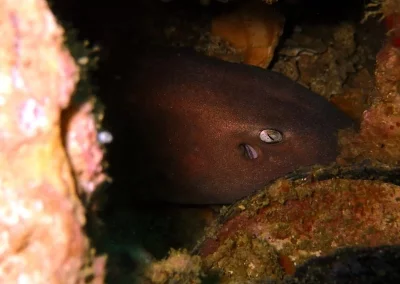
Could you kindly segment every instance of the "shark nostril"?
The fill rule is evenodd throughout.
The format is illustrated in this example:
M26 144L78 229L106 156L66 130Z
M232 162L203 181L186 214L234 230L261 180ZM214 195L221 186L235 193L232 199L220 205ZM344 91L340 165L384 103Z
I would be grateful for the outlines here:
M251 160L256 159L257 159L259 155L258 154L256 150L251 146L248 144L243 143L239 145L239 146L242 151L243 155L247 158Z
M272 129L265 129L260 132L259 136L261 140L262 141L269 144L272 144L281 142L283 140L283 136L282 133L276 130Z

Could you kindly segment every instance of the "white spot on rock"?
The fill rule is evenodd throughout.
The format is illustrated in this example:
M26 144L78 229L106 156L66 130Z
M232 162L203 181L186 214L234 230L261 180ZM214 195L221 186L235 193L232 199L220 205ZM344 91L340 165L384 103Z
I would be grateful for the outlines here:
M34 99L30 98L24 104L21 109L19 118L19 124L20 128L24 133L24 134L28 136L32 136L36 135L39 130L47 127L49 123L45 113L44 107L40 104Z

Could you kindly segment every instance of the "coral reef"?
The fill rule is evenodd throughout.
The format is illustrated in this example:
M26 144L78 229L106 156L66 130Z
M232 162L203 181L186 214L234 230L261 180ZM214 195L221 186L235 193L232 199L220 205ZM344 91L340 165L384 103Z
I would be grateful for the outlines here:
M217 271L221 276L221 283L232 283L228 281L262 280L267 277L281 279L283 275L293 273L295 267L312 257L326 255L341 247L354 246L372 246L398 244L398 224L399 216L397 211L400 187L383 181L356 180L366 178L373 179L374 176L379 179L385 176L392 182L399 181L396 177L398 170L383 169L374 174L372 169L360 167L357 172L356 166L345 170L336 167L316 170L305 175L298 173L293 182L285 177L268 186L254 196L235 204L222 214L218 222L208 230L206 239L200 246L199 252L204 258L206 271Z
M400 95L399 91L400 73L400 53L398 48L394 46L388 41L379 52L376 59L376 69L375 74L377 90L375 94L373 105L363 113L361 124L359 132L351 131L343 131L340 141L342 148L342 153L338 158L349 163L356 161L371 159L393 165L398 165L400 160Z
M317 26L304 25L295 29L291 37L282 42L282 48L277 50L277 60L272 69L285 75L328 99L356 120L360 120L363 112L370 106L370 99L371 93L374 87L372 75L366 66L373 57L373 53L368 46L357 44L355 38L355 34L356 26L352 23L344 22L337 25Z
M100 184L107 180L107 176L104 172L104 168L102 163L104 158L104 150L102 146L101 138L98 134L111 135L106 132L98 132L94 111L94 104L93 100L89 100L79 105L76 108L68 109L63 118L69 118L66 127L66 147L78 185L79 193L88 201ZM110 142L108 137L106 137L103 143Z
M89 248L89 243L83 229L85 222L85 212L76 192L76 179L72 174L77 163L68 160L77 160L79 156L87 154L87 150L81 152L71 151L67 154L64 144L66 136L69 144L75 139L64 132L62 111L67 108L79 77L79 69L64 44L63 30L57 23L45 0L24 1L2 0L0 4L2 44L0 48L0 212L1 246L0 283L84 283L88 278L95 283L101 283L104 276L104 258L96 258ZM76 131L76 120L69 116L71 124L67 131ZM87 137L79 141L85 145ZM87 112L78 118L80 122ZM99 158L93 162L99 164Z
M111 224L103 231L110 235L109 246L119 246L122 253L116 256L110 254L109 279L117 275L130 280L136 277L135 271L143 269L137 280L141 283L199 283L204 279L202 271L220 276L225 283L262 283L272 278L279 282L287 275L296 275L298 279L286 278L287 281L305 281L309 279L304 267L318 267L310 274L328 271L332 266L322 267L327 258L337 268L361 262L365 254L359 251L347 261L341 256L349 253L337 254L339 260L326 255L335 251L337 247L360 245L371 246L398 243L398 206L399 190L397 165L399 160L399 97L398 0L375 1L375 12L383 14L387 30L387 40L382 50L380 45L384 32L370 33L352 21L338 21L322 25L295 23L292 32L281 39L282 23L279 17L271 19L265 16L260 9L227 11L211 15L204 12L206 8L189 8L174 1L167 3L144 1L136 7L135 11L111 5L100 16L90 10L90 27L99 27L113 48L127 50L127 56L139 56L129 44L133 42L145 45L154 44L195 47L198 51L233 61L257 65L265 68L275 55L272 68L327 98L361 123L360 129L343 131L340 138L342 151L338 162L350 165L347 172L342 167L332 168L327 172L319 167L303 175L297 172L264 189L256 196L252 196L228 208L223 208L217 224L207 230L207 239L201 251L203 258L193 257L179 251L172 252L168 258L153 262L152 254L159 259L164 258L168 247L190 247L201 230L214 216L207 217L207 222L201 222L204 214L191 212L186 208L177 208L178 214L154 204L145 204L142 209L136 204L124 212L118 203L105 220ZM95 107L90 100L68 108L62 117L67 120L63 136L68 156L68 178L73 172L80 197L90 198L94 190L106 177L103 173L104 167L101 163L103 155L97 123L93 114ZM101 280L104 275L105 257L85 261L92 278ZM387 164L381 172L376 164L366 169L364 164L352 164L364 159L378 160ZM117 17L115 25L105 25L105 17ZM223 1L202 1L208 8L214 4L221 5ZM71 189L68 196L83 212ZM138 23L131 24L130 18L139 18ZM310 264L307 259L322 256ZM331 281L336 275L325 274ZM354 271L349 270L347 276L354 276ZM387 260L391 260L391 253L386 253ZM293 0L281 2L301 3ZM99 2L90 9L98 7ZM260 1L269 3L277 1Z

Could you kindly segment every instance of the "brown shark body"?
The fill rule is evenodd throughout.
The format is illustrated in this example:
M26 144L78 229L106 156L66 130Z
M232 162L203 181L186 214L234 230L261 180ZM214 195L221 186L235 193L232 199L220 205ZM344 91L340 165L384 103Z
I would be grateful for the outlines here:
M144 54L130 66L131 75L120 80L122 99L115 97L121 103L119 107L123 132L134 137L129 142L133 155L126 154L125 159L131 159L131 164L139 165L138 170L149 183L144 187L150 196L172 202L198 204L217 204L230 203L259 189L268 182L300 167L316 164L327 164L334 161L337 155L337 133L339 129L351 126L353 121L323 98L280 74L255 67L221 61L186 51L166 50Z

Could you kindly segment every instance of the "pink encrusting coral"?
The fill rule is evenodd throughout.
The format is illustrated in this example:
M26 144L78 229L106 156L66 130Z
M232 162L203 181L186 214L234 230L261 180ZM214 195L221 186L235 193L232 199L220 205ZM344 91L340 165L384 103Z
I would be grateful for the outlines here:
M2 35L0 49L0 232L0 283L83 283L86 275L81 270L87 263L88 241L81 227L85 224L84 210L76 194L75 183L70 162L64 148L61 124L61 111L67 107L79 76L79 70L70 54L63 46L63 29L58 25L45 0L0 0L0 34ZM103 277L101 272L97 272L99 278Z
M78 109L71 110L72 114L68 121L68 124L66 128L66 148L71 161L73 170L77 179L79 188L79 192L89 199L98 186L105 181L107 177L104 171L102 163L104 156L103 149L98 138L95 115L93 111L94 107L93 100L88 100L77 108Z

